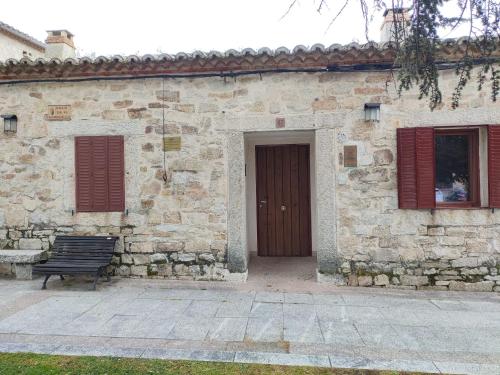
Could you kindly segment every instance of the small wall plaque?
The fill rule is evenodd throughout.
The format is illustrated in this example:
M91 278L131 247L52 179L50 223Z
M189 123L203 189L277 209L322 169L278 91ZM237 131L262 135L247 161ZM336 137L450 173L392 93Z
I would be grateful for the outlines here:
M285 128L285 118L281 117L277 117L279 118L276 118L276 120L275 124L276 128Z
M344 167L357 167L357 146L355 145L348 145L344 146Z
M181 148L181 137L177 136L175 137L165 137L164 140L164 151L179 151Z
M71 120L71 105L49 105L48 108L48 112L46 115L46 120L51 121L67 121Z

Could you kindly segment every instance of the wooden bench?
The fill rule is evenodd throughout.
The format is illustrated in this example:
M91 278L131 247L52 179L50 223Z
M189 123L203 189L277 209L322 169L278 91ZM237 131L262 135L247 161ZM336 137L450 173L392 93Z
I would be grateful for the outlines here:
M65 275L90 275L94 276L93 290L95 290L97 282L100 276L104 276L105 268L110 264L114 252L115 244L118 238L114 236L57 236L53 246L52 255L46 263L40 264L33 267L33 273L45 275L42 289L46 289L46 284L51 275L59 275L62 281ZM107 275L107 281L109 281L109 275Z

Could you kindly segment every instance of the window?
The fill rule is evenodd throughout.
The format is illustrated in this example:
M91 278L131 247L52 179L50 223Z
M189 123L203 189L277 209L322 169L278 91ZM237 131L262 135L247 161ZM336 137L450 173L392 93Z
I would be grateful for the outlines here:
M124 211L125 202L124 195L124 142L122 136L96 136L92 137L75 137L75 144L76 193L76 208L77 212L101 212Z
M436 170L435 193L436 203L437 207L476 207L481 205L480 197L479 164L479 139L478 135L479 129L471 129L467 130L435 130L435 156Z
M405 128L397 130L398 180L398 200L400 208L435 208L500 207L500 126L495 125L470 128Z

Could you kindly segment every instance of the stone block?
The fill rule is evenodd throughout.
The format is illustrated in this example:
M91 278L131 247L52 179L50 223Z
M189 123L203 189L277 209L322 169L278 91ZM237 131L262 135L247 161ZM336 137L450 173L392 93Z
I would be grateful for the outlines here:
M133 253L153 253L154 249L154 244L151 242L132 242L130 246L130 251Z
M487 252L491 246L489 240L483 239L469 239L465 240L465 245L468 252L477 252L475 253Z
M482 292L491 292L496 284L492 281L485 281L474 283L467 283L460 281L450 281L449 288L450 290L459 291Z
M161 90L157 91L156 90L156 95L157 99L161 101L172 102L179 102L180 98L180 94L179 91Z
M189 267L183 264L175 264L173 268L173 271L175 275L187 275L189 272Z
M168 277L173 275L173 269L171 264L164 263L162 264L158 264L158 275Z
M444 236L445 234L445 228L443 227L439 226L437 227L428 227L427 232L428 235L431 236Z
M148 276L154 276L158 275L158 265L156 264L151 264L149 265L148 266Z
M133 276L147 276L148 273L147 272L148 267L144 265L132 265L130 268L130 274Z
M146 265L150 263L150 258L148 255L142 254L136 254L132 255L134 265Z
M178 257L178 261L182 263L190 263L195 261L196 259L196 258L195 254L191 253L180 253Z
M374 284L378 286L386 286L390 284L389 278L387 275L383 274L375 276L374 280Z
M373 256L373 262L400 262L401 258L398 250L385 248L375 249ZM381 247L386 247L393 246L396 239L393 237L388 239L380 238L381 244L380 242ZM382 241L386 239L388 241ZM381 246L385 244L387 246Z
M431 269L427 269L423 270L423 275L434 275L438 273L438 271L434 268L429 268Z
M485 276L485 280L491 281L495 281L500 282L500 276L496 275L498 276L493 276L487 275L489 276Z
M451 281L436 281L435 284L437 286L449 286L450 282Z
M32 271L32 264L19 264L19 263L14 265L14 271L16 278L16 279L23 280L30 280L33 278Z
M491 292L496 284L492 281L480 281L482 282L470 283L465 283L465 291L476 292Z
M168 259L166 255L161 253L155 253L150 256L150 262L153 263L167 263L168 261Z
M439 238L438 244L444 246L461 246L465 244L465 239L462 237L457 237L443 236Z
M115 274L119 276L130 276L131 271L130 267L123 265L115 269Z
M40 239L36 238L22 238L20 239L19 240L19 247L20 249L33 250L42 249L42 242Z
M358 282L359 286L365 287L368 286L372 286L373 284L373 280L372 276L359 276L358 278Z
M409 286L419 286L428 285L429 281L427 276L420 276L406 275L402 275L401 277L401 281L402 285Z
M451 264L453 268L458 268L467 267L471 268L479 266L478 262L478 258L476 257L466 257L468 258L464 258L456 259L451 261Z
M357 275L353 274L350 274L348 277L348 286L358 286L359 284Z
M181 251L184 249L184 245L185 245L183 241L171 241L173 242L167 241L169 242L160 242L156 243L156 251L159 252L174 252Z
M215 263L216 260L213 254L209 253L203 253L198 255L199 260L208 263Z
M128 265L133 264L133 259L131 254L127 254L125 253L121 255L121 262L124 264Z
M497 261L494 256L485 255L481 255L478 259L478 265L481 266L494 267L497 265Z

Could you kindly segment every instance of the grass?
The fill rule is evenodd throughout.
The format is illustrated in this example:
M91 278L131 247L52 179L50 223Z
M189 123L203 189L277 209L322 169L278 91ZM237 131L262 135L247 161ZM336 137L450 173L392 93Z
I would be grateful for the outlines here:
M4 354L0 353L0 375L71 375L75 374L110 375L116 374L137 375L175 375L193 374L212 375L234 375L238 374L253 375L283 374L290 375L356 375L395 375L403 373L391 371L377 371L342 369L328 369L305 367L296 367L267 365L185 361L177 361L100 357L57 356L26 353ZM418 373L404 373L414 375Z

